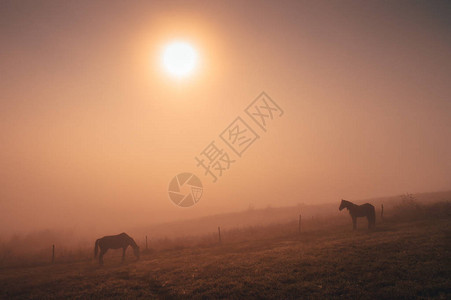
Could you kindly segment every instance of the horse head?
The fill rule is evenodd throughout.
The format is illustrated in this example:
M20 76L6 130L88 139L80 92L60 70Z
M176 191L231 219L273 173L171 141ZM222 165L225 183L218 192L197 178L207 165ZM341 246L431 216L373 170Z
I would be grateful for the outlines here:
M339 207L339 209L340 211L347 207L346 203L347 201L343 199L342 199L341 203Z

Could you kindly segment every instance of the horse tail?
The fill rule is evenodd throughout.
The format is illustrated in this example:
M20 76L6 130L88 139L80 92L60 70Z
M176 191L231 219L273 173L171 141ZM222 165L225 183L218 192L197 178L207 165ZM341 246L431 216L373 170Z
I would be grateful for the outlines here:
M98 253L99 241L101 239L97 239L95 243L94 254L94 258L96 258Z

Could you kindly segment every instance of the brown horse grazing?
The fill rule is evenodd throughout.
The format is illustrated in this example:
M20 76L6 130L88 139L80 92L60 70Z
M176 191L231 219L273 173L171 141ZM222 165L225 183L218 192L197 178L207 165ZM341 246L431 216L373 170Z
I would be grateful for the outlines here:
M135 257L136 256L138 260L140 256L139 247L131 237L125 233L120 234L111 236L105 236L101 238L96 240L95 245L94 254L94 258L97 258L98 248L100 248L99 263L103 266L103 257L106 252L110 249L117 249L122 248L123 250L122 261L126 260L125 259L125 253L128 246L131 246L134 250Z
M375 210L374 206L368 203L366 203L362 205L357 205L352 203L352 202L345 200L342 199L339 209L340 211L344 209L345 208L347 208L351 216L353 223L353 229L355 230L357 227L357 217L367 217L368 221L368 228L374 228L375 226Z

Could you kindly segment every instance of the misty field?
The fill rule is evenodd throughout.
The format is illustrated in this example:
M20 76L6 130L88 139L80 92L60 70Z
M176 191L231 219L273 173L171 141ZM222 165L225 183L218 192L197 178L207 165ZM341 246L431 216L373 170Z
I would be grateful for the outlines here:
M280 298L300 298L387 299L428 298L451 299L451 211L449 201L417 209L401 210L399 214L388 216L382 221L378 218L376 230L370 232L366 228L366 220L360 218L358 231L352 231L349 217L306 221L300 235L295 222L236 230L223 231L221 244L214 235L199 238L199 243L191 246L173 244L171 248L146 250L137 262L129 248L126 263L120 263L121 250L111 251L105 256L105 265L101 268L90 253L86 253L86 258L65 263L50 265L12 267L0 269L0 298Z

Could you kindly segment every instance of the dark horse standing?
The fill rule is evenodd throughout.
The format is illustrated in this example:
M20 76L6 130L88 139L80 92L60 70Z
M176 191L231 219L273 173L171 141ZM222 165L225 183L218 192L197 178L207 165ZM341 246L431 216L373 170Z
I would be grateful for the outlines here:
M120 234L111 236L105 236L101 238L96 240L95 245L94 254L94 258L97 258L98 248L100 248L99 263L103 266L103 257L106 252L110 249L117 249L122 248L123 252L122 261L126 260L125 259L125 253L128 246L130 246L134 249L134 253L138 260L140 255L139 248L135 241L131 237L125 233Z
M353 229L357 229L357 217L367 217L368 221L368 228L374 228L375 226L375 210L374 206L368 203L366 203L362 205L357 205L352 203L352 202L345 200L342 199L339 209L340 211L344 209L345 208L347 208L351 216L353 223Z

